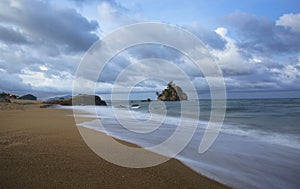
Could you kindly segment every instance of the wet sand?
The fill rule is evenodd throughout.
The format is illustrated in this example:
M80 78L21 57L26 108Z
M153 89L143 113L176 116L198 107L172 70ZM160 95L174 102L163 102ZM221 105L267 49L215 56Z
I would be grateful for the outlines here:
M227 188L227 187L198 174L187 167L177 160L172 159L160 165L154 167L138 169L128 168L121 167L108 162L96 155L86 144L83 140L75 124L74 118L66 115L72 114L71 110L67 110L48 108L39 108L41 104L22 105L17 101L13 103L0 103L0 118L1 122L0 131L0 188ZM81 128L87 132L94 132L101 136L97 131ZM131 146L135 145L122 141L122 143Z

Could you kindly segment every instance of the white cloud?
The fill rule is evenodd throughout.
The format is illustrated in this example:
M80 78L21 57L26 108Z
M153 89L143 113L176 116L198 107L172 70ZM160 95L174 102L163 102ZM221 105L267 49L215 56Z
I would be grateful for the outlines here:
M100 20L108 22L115 21L117 12L118 11L109 4L110 3L104 2L102 3L98 6L98 8L100 19Z
M279 18L280 19L276 21L276 25L278 26L282 26L287 27L292 29L293 31L298 32L300 33L300 13L296 14L291 13L289 14L285 14Z
M226 39L226 34L227 36L228 30L226 28L220 27L218 28L214 31L222 37Z
M118 10L119 9L115 6L113 6L109 3L104 1L98 6L99 20L101 24L102 28L103 31L104 29L104 33L109 32L118 28L124 25L132 24L133 23L137 22L135 19L125 14Z
M294 32L299 30L299 15L287 14L283 16L280 20L276 22L266 17L258 17L254 15L237 11L233 13L223 17L222 19L222 23L229 27L233 34L237 42L237 46L246 54L259 54L262 56L271 56L279 54L285 54L298 53L300 49L300 32ZM281 26L277 25L280 24Z
M39 70L43 71L47 71L48 69L46 66L42 65L38 67L41 69Z
M40 71L32 71L26 68L22 69L22 74L19 74L19 76L25 84L31 85L34 90L42 91L46 89L51 89L57 91L65 92L67 91L71 91L72 86L73 82L73 76L68 72L62 72L60 76L58 75L52 75L52 77L50 77L46 76L44 72Z
M298 64L292 65L287 65L283 68L282 69L274 68L269 71L275 75L276 81L277 79L279 83L286 84L292 84L296 81L300 79L300 61Z
M199 38L204 43L211 48L220 50L224 48L226 41L218 34L214 31L206 28L200 25L199 23L195 22L190 25L184 27L191 32Z
M22 6L20 2L16 0L10 0L9 3L11 7L16 8L21 8Z
M251 65L247 59L240 54L240 51L236 44L236 41L231 38L227 36L228 32L229 31L225 28L221 27L215 30L215 32L221 36L227 43L225 44L225 48L224 50L220 50L214 49L211 51L213 55L217 57L219 65L220 65L223 71L224 75L235 75L246 74L252 71L253 69L253 65Z
M29 91L32 89L30 84L25 84L22 80L17 74L13 74L9 73L5 70L1 68L0 69L0 81L1 85L0 86L0 90L5 91L10 91L19 94L23 94L23 92Z

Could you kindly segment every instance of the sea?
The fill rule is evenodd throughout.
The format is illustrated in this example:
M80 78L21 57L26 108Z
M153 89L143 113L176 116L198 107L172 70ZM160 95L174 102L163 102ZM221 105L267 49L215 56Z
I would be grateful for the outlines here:
M105 129L100 128L97 121L91 121L78 124L81 127L85 127L107 133L109 135L136 144L145 148L161 144L175 133L179 123L184 123L185 128L196 124L195 131L190 140L185 146L175 157L187 166L199 173L231 187L244 189L255 188L277 189L276 188L293 189L300 188L300 99L228 99L226 103L224 122L215 140L205 153L199 153L198 149L212 115L211 100L195 100L188 103L191 109L187 109L188 112L183 113L182 102L134 101L129 101L109 102L107 107L99 106L73 106L74 109L86 112L90 117L99 118ZM199 115L195 116L195 111L199 109L200 111ZM90 113L96 108L97 115ZM185 137L184 133L181 137Z

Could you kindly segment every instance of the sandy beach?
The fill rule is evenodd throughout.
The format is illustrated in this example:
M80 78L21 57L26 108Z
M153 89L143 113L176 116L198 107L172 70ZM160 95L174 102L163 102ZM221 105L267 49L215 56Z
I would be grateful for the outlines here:
M174 159L155 167L139 169L124 168L110 163L97 156L84 142L75 124L74 118L66 115L72 114L71 110L67 110L48 108L41 108L39 103L27 105L17 104L18 102L12 103L0 103L0 118L1 122L0 133L0 188L227 188L227 187L196 173L178 161ZM97 132L88 129L88 132Z

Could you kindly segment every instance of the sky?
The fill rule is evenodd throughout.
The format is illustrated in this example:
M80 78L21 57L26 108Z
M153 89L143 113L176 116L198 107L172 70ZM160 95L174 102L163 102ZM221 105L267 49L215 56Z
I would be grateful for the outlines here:
M110 0L0 0L0 91L21 95L31 93L41 98L71 94L76 71L85 54L93 44L100 41L112 32L127 25L142 22L160 22L179 27L192 33L202 41L221 69L225 81L228 98L249 98L300 97L300 4L298 0L195 0L188 1L166 0L162 1L148 0L138 1ZM155 91L162 91L169 79L181 86L185 85L177 74L178 70L154 61L153 66L140 61L149 58L166 60L176 65L187 74L201 97L209 97L209 87L203 74L196 72L188 58L171 48L159 45L142 45L127 49L115 56L106 66L101 76L95 81L89 81L89 77L85 77L86 87L92 86L89 82L97 82L96 92L108 99L116 79L124 69L131 65L131 73L117 87L120 91L128 86L128 82L136 81L137 85L133 90L136 94L132 98L155 98ZM150 73L165 75L165 81L152 77ZM143 80L138 76L149 77Z

